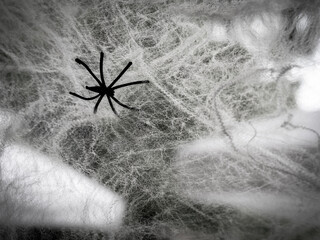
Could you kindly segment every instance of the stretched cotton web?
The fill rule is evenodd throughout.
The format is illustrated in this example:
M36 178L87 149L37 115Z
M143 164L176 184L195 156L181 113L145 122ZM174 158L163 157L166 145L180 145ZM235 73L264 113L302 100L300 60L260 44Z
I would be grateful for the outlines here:
M293 19L298 9L299 1L269 4L259 1L250 9L244 8L248 1L73 1L66 3L55 1L1 1L0 6L0 54L1 82L0 108L12 110L24 117L25 126L16 132L25 142L52 156L58 156L73 167L119 193L129 202L124 228L115 236L119 239L162 239L194 235L194 238L259 239L275 239L284 236L312 236L319 233L319 151L314 147L310 148L299 144L284 150L280 145L267 145L274 140L259 139L258 122L275 118L295 107L294 95L299 83L286 80L286 74L294 65L295 53L304 54L313 49L318 29L312 28L305 34L285 38L291 30L278 25L280 19L274 18L271 25L285 37L257 32L257 38L264 36L258 45L252 45L245 35L229 35L228 29L235 15L252 29L265 23L277 6ZM70 96L69 90L84 96L91 96L84 86L92 86L94 79L73 60L80 57L98 76L100 51L105 52L104 73L107 86L131 60L133 64L118 84L149 79L150 84L132 86L118 90L115 95L123 103L141 109L137 113L114 104L122 119L113 114L105 97L96 115L91 112L96 101L85 101ZM88 232L83 234L66 230L61 233L61 239L90 238L100 234ZM29 231L17 229L8 234L14 236L27 236ZM300 30L313 18L301 16ZM258 19L254 26L246 17L247 11ZM233 23L233 32L245 31L242 26ZM265 16L258 13L262 8L266 9ZM291 209L300 206L301 214ZM40 236L47 234L44 229ZM304 14L310 13L307 7Z

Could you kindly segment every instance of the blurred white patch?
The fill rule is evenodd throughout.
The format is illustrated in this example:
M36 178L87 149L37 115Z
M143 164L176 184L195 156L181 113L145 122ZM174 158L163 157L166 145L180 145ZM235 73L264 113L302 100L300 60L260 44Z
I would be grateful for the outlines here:
M320 109L320 70L317 66L316 68L307 68L302 75L302 81L301 85L296 94L296 101L298 106L301 110L308 111L319 111Z
M312 225L317 225L320 220L320 208L318 204L319 195L310 196L307 198L291 196L279 193L275 194L267 193L242 192L236 193L230 193L226 192L217 194L213 193L203 195L194 193L193 198L205 203L213 203L229 205L247 213L253 213L261 215L281 218L294 219L298 222L302 222L306 221ZM311 214L312 218L309 217Z
M310 19L309 19L308 15L304 14L300 14L298 18L298 20L296 24L296 32L297 30L298 34L300 34L306 31L307 30L310 23Z
M217 17L216 17L211 20L205 23L206 27L208 30L209 35L208 37L214 41L220 42L225 41L229 40L228 39L227 27L225 21Z
M234 18L232 22L231 32L233 39L241 43L241 45L251 52L264 52L269 50L276 42L280 34L280 31L283 27L283 20L281 15L276 13L271 12L261 11L263 12L249 13L245 15L240 15Z
M310 224L317 224L320 218L320 207L318 203L319 193L312 191L309 184L316 186L320 185L317 175L305 166L318 166L318 164L303 158L286 158L285 154L293 154L298 149L306 147L316 149L319 145L320 124L319 120L320 112L308 113L301 111L293 111L289 118L287 114L274 118L253 121L249 124L244 122L240 123L238 127L228 130L229 135L238 151L233 153L230 149L230 139L224 136L201 139L182 146L177 156L176 167L178 173L177 177L184 187L184 194L190 198L202 203L227 205L247 213L290 219L296 222L302 222ZM303 191L310 191L309 196ZM280 151L283 155L277 155Z
M295 63L298 67L294 68L287 73L286 77L288 80L293 82L298 81L300 82L300 86L296 93L296 102L299 109L310 112L316 111L320 111L320 40L319 43L313 54L310 56L302 58L301 57L296 59ZM307 21L306 19L302 21Z
M1 179L2 187L7 190L0 195L0 199L3 203L0 207L0 223L28 226L50 226L59 227L63 226L87 228L105 230L109 231L117 229L121 225L125 210L125 202L115 193L57 160L52 159L32 149L22 145L14 144L5 148L0 159Z

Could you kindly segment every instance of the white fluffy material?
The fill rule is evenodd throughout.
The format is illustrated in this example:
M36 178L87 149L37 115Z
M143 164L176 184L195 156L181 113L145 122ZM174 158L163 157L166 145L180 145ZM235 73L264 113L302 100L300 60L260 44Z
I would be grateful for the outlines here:
M1 182L1 186L0 224L8 225L12 224L20 226L30 226L70 227L99 229L105 231L109 231L116 230L121 224L125 209L125 202L116 194L107 188L103 187L96 182L81 174L58 160L50 158L28 147L17 144L4 147L3 153L0 157Z
M232 19L232 23L230 31L231 36L234 40L239 42L241 45L254 54L261 53L266 54L277 42L284 27L284 22L283 17L279 12L273 11L269 11L263 8L259 9L253 7L250 11L246 11L242 12L234 18Z
M319 196L320 178L318 113L320 108L319 97L319 0L260 0L142 1L70 1L67 5L62 1L12 0L0 2L0 60L3 77L0 82L1 94L0 98L1 106L19 112L24 118L27 126L21 130L22 140L49 154L60 155L64 161L86 174L98 179L100 183L122 194L128 201L126 235L122 239L132 238L132 233L141 234L137 239L149 239L151 234L159 233L157 226L167 226L171 229L198 229L209 232L215 238L229 239L231 229L236 229L235 239L250 239L284 239L290 233L293 239L302 238L298 229L306 233L318 223L319 206L313 198ZM134 63L118 83L149 79L151 84L120 89L115 94L122 102L142 110L134 112L116 105L121 118L114 117L107 100L103 99L96 115L92 113L95 102L74 98L69 91L85 96L93 96L84 87L96 84L85 69L74 62L76 57L87 63L95 73L99 72L99 51L105 51L105 80L110 83L130 60ZM295 221L299 205L305 222ZM267 231L262 232L250 226L254 223Z

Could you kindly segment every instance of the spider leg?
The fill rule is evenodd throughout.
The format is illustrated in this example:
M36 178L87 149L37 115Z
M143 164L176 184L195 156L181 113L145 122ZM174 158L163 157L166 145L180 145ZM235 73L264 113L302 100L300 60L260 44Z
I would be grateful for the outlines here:
M118 85L112 88L115 89L116 89L132 85L141 84L147 83L151 82L148 80L144 80L146 81L137 81L129 83Z
M100 94L96 95L97 96L87 98L79 95L75 93L71 92L69 92L70 94L84 100L92 100L98 97Z
M100 86L95 86L89 87L91 86L86 86L86 90L87 89L94 92L99 93L101 92L102 87Z
M111 97L107 95L107 96L109 103L110 106L112 110L115 114L116 115L119 117L118 113L116 111L110 98Z
M96 113L99 105L104 95L101 95L96 104L94 108L94 113Z
M128 106L122 103L117 99L114 97L110 96L114 101L123 107L131 110L135 110L138 111L138 109L131 107Z
M105 85L104 77L103 72L103 62L104 54L105 53L101 52L100 57L100 77L103 85Z
M121 77L127 70L132 64L132 62L129 62L127 65L121 72L117 77L108 87L110 87L111 88Z
M77 58L74 60L79 64L84 66L91 75L99 84L99 85L103 85L102 84L100 81L91 70L83 61Z

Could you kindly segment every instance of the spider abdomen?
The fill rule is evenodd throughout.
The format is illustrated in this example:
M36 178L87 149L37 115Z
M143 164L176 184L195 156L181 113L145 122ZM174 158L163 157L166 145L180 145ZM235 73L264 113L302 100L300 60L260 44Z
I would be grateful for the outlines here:
M114 96L114 89L108 87L98 86L89 87L87 86L86 88L91 91L101 94L105 94L109 96Z
M86 86L86 90L87 89L94 92L102 94L105 90L104 88L100 86L96 86L90 87Z

